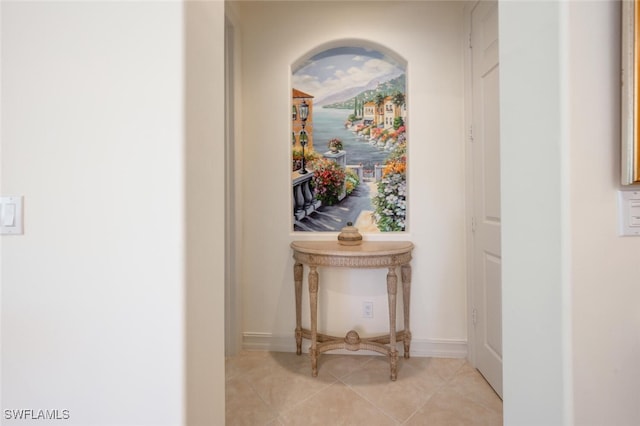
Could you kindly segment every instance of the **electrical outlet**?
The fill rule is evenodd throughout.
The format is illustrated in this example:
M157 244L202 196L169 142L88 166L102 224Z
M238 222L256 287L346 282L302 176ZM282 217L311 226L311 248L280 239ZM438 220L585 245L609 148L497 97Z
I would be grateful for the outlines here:
M363 314L363 318L373 318L373 302L368 301L364 301L366 302L363 302L363 308L362 312Z

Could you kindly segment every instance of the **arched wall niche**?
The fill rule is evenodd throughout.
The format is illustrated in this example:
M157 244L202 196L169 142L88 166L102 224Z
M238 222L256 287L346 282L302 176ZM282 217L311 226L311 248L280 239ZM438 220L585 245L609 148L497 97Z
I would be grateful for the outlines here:
M292 63L290 73L292 112L291 138L292 142L292 231L297 232L337 232L352 222L362 233L403 232L407 230L407 121L407 60L387 46L367 40L350 38L330 41L312 48Z

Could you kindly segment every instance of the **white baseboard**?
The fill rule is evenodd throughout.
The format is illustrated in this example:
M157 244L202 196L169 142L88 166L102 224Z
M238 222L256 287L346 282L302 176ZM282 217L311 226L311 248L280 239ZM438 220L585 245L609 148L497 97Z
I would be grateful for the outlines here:
M453 358L466 358L468 353L466 340L423 339L417 339L413 338L411 345L411 356L420 357ZM284 335L285 334L259 333L245 332L243 335L243 349L250 351L296 352L295 337L293 333ZM364 354L369 355L378 353L370 351L362 351L354 352L346 350L336 350L330 352L336 354ZM310 344L308 340L304 338L303 343L303 352L307 352ZM397 348L402 355L403 350L402 345L400 343Z

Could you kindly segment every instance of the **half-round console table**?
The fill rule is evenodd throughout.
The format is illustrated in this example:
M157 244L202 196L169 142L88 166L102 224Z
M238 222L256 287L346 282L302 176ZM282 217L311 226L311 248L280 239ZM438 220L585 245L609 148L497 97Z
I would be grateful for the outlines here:
M345 349L355 351L362 349L375 351L389 356L391 375L391 380L396 380L398 354L396 343L400 341L404 342L404 357L409 358L411 336L409 324L410 312L411 269L410 262L412 258L413 243L404 241L390 242L366 241L354 246L342 245L335 241L293 241L291 245L295 261L294 272L296 311L296 334L297 355L301 354L302 338L311 340L310 352L312 375L317 376L317 360L320 353L337 349ZM389 310L389 334L371 338L362 338L353 330L348 332L345 337L338 337L321 334L317 332L317 314L319 278L318 267L338 267L379 269L388 268L387 278L386 276ZM301 307L303 272L304 265L308 265L309 269L308 282L309 290L311 329L302 329L301 324ZM403 292L404 329L396 332L396 299L398 282L397 267L401 268Z

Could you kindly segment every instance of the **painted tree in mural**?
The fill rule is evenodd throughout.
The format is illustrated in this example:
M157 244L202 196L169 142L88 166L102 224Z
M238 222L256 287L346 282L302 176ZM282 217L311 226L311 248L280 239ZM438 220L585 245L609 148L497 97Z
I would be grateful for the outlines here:
M395 92L392 97L392 100L395 106L396 105L398 107L402 107L405 103L405 94L401 92Z

